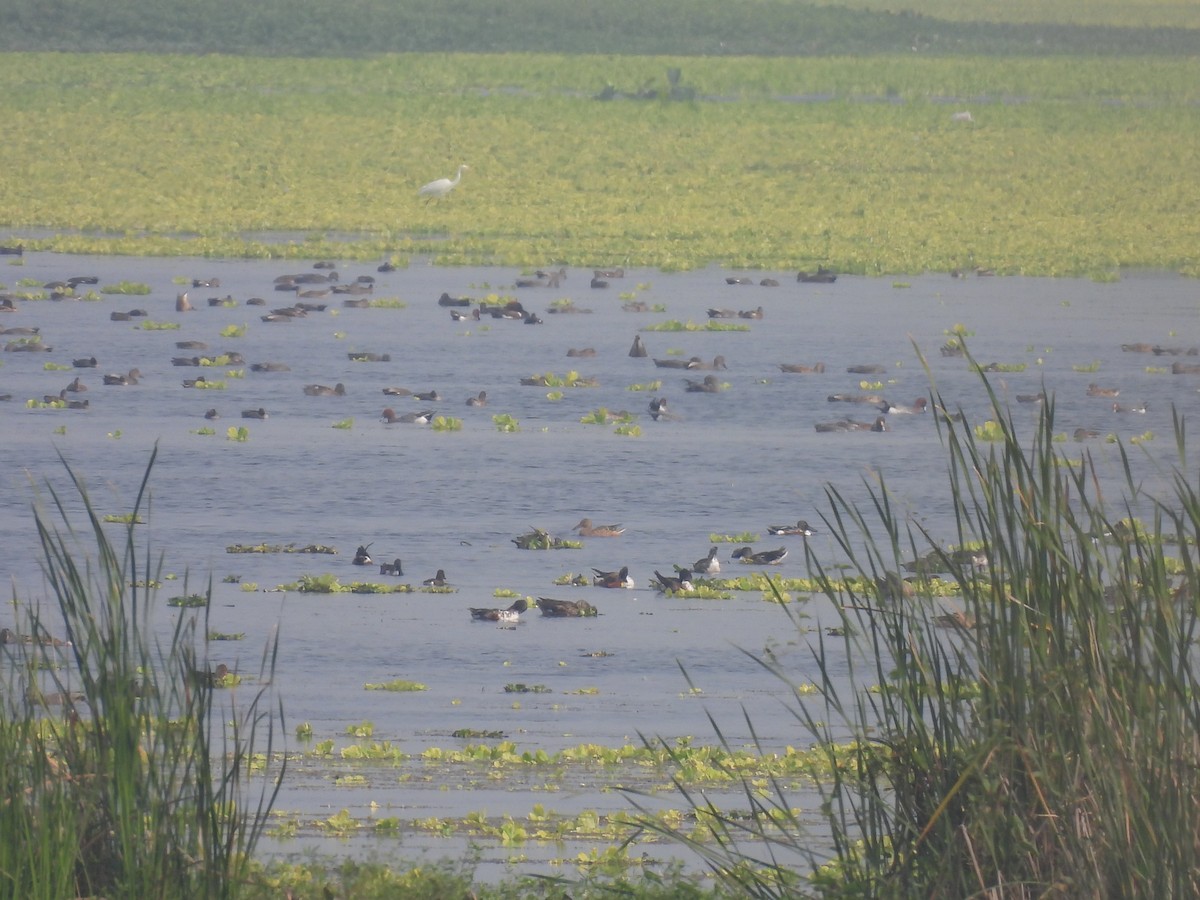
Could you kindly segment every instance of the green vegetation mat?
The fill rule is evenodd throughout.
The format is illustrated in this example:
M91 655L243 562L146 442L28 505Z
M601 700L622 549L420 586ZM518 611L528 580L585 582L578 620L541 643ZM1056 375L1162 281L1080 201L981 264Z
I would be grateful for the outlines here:
M783 269L824 264L843 272L877 274L985 266L1000 273L1111 276L1122 265L1196 271L1200 158L1200 62L1196 59L992 59L884 57L856 60L618 58L529 55L394 56L366 60L104 55L0 55L0 113L6 123L6 163L0 173L0 227L29 248L156 255L392 257L432 254L445 264L646 265L671 270L709 264ZM454 193L435 203L417 197L417 187L466 161L471 167ZM663 91L657 100L594 99L608 84L633 94L649 83ZM673 101L666 73L674 66L692 98ZM951 120L969 110L972 122Z

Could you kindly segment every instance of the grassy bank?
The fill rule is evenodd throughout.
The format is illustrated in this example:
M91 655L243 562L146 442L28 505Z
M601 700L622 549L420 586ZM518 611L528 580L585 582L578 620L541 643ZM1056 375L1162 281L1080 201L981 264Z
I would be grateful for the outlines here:
M68 252L383 258L431 254L447 264L700 266L714 261L736 267L815 268L874 274L985 267L1004 273L1112 275L1123 265L1197 272L1200 123L1195 59L929 59L914 57L802 60L504 56L407 56L355 61L101 55L78 56L0 55L0 112L7 124L6 165L0 175L0 242ZM460 161L472 167L446 199L428 204L415 193L423 182L452 173ZM666 73L675 66L682 72L673 96ZM609 102L594 98L608 87L617 95ZM951 121L958 111L970 111L972 121Z

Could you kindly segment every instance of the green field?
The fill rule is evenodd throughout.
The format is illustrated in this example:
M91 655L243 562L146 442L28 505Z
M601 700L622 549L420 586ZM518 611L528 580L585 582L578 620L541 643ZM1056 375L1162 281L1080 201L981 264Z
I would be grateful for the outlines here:
M359 60L140 55L82 55L0 54L0 112L6 124L5 166L0 171L0 240L68 252L376 257L433 253L444 263L644 265L673 269L709 264L786 269L824 264L842 271L881 274L985 266L1001 272L1110 277L1123 265L1195 272L1200 222L1200 62L1194 59L975 59L878 56L866 59L754 59L505 55L402 55ZM446 200L427 204L415 194L421 183L452 173L461 161L472 167ZM626 94L657 88L658 100L593 99L607 84ZM674 66L693 99L668 100L667 68ZM973 123L950 120L969 109Z

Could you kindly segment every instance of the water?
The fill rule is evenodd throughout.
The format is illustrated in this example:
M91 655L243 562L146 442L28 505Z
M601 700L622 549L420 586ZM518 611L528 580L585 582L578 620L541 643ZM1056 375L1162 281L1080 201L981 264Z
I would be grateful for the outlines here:
M707 555L711 534L760 533L756 548L790 547L781 574L804 576L802 537L768 537L766 525L821 520L827 483L860 502L882 475L896 504L945 542L955 540L946 488L946 461L931 416L891 416L891 432L817 434L814 424L844 417L874 419L871 407L827 401L830 394L872 392L906 404L930 390L915 348L921 348L943 399L979 422L988 411L982 384L961 359L940 356L947 331L961 323L978 360L1027 368L991 376L1022 422L1034 422L1036 405L1016 403L1018 394L1055 393L1059 430L1157 436L1132 454L1149 490L1165 485L1174 450L1170 408L1194 412L1200 378L1154 371L1191 358L1123 352L1133 341L1187 349L1198 344L1196 283L1166 275L1134 274L1117 283L930 275L905 281L842 277L834 284L801 284L779 272L780 287L728 285L721 269L674 274L632 270L605 290L589 288L590 271L571 270L563 287L514 289L515 271L415 266L385 275L361 264L340 264L341 283L369 273L378 279L373 296L403 299L404 309L351 309L332 296L327 311L285 324L264 324L258 316L295 298L272 290L275 276L310 269L282 262L31 256L2 272L9 288L81 275L148 284L147 296L106 295L100 302L21 301L0 327L37 326L52 352L0 354L0 445L9 464L0 472L0 569L23 602L46 602L31 506L38 486L67 487L58 453L84 476L100 512L128 512L154 446L149 541L178 579L163 587L157 621L164 631L178 614L164 598L214 582L210 628L247 635L242 642L213 644L209 653L254 680L262 648L278 628L280 648L275 684L291 728L309 721L316 739L347 745L346 726L364 721L407 753L460 745L455 729L499 731L524 750L637 743L642 735L713 741L712 716L735 746L752 741L747 718L768 749L805 741L783 706L790 694L751 657L769 650L796 682L817 676L809 643L838 616L821 598L792 604L802 628L755 592L726 600L666 599L646 587L653 574ZM337 786L338 764L308 759L293 766L277 806L300 823L299 836L270 842L272 853L376 851L393 863L460 852L457 844L408 832L391 840L331 842L310 825L344 808L359 818L526 814L537 801L562 812L630 809L598 773L547 785L450 774L372 767L360 786ZM530 611L517 629L470 621L467 607L508 606L494 589L591 601L601 612L595 619L555 620ZM306 574L418 585L441 567L457 590L454 594L318 595L273 590ZM515 321L456 322L435 302L444 290L454 296L515 295L545 321L534 327ZM725 356L727 391L686 393L685 373L626 355L639 332L652 358ZM583 517L627 528L620 538L586 539L582 551L521 551L511 540L537 526L562 537ZM639 330L667 318L705 323L709 307L749 310L762 305L763 320L719 320L751 326L748 332L658 333ZM245 355L245 377L171 364L184 339ZM489 845L484 862L507 871L538 870L576 848L529 844L512 851ZM559 575L629 567L638 587L627 591L554 586ZM379 421L385 405L400 413L429 408L464 421L458 433ZM27 409L23 401L56 393L77 374L87 386L88 410ZM572 370L598 378L598 388L564 388L558 402L520 378ZM642 436L628 437L579 419L599 407L635 412ZM334 545L337 555L226 554L237 544ZM350 564L359 543L382 562L402 558L405 576L396 580ZM1116 490L1120 468L1116 445L1090 440L1103 483ZM1086 391L1090 381L1121 389L1119 403L1148 402L1146 414L1121 414ZM109 313L137 307L179 330L146 331ZM401 678L426 684L420 693L365 691L363 684ZM175 313L175 295L194 279L215 277L220 288L188 288L194 311ZM104 386L100 375L136 367L144 374L136 386ZM387 385L441 393L438 404L382 394ZM676 420L653 422L645 412L651 395L667 397ZM48 372L43 366L93 355L99 368ZM224 391L186 389L181 382L201 375L226 381ZM784 374L779 363L826 363L825 374ZM303 385L340 383L346 396L307 397ZM808 541L826 560L838 554L824 528ZM549 314L550 302L566 298L591 314ZM515 416L521 432L498 433L494 414ZM847 365L885 365L883 376L851 375ZM631 295L666 312L625 313ZM289 372L254 373L249 363L286 362ZM389 362L352 362L351 352L389 353ZM517 683L547 687L548 693L506 694ZM230 425L248 427L248 442L226 440ZM268 409L266 421L242 420L241 409ZM209 308L208 296L233 297L235 308ZM723 573L743 570L723 544ZM567 358L568 348L594 347L595 358ZM222 328L246 324L244 337L221 338ZM465 404L482 389L490 400L483 410ZM662 379L653 393L627 388Z

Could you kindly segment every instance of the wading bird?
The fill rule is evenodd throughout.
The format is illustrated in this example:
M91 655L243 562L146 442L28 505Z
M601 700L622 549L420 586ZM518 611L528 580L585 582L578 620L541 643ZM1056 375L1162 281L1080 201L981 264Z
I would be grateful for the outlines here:
M458 169L454 178L443 178L435 180L426 184L419 189L418 194L429 199L439 199L445 196L458 185L461 179L462 173L470 167L463 163Z

